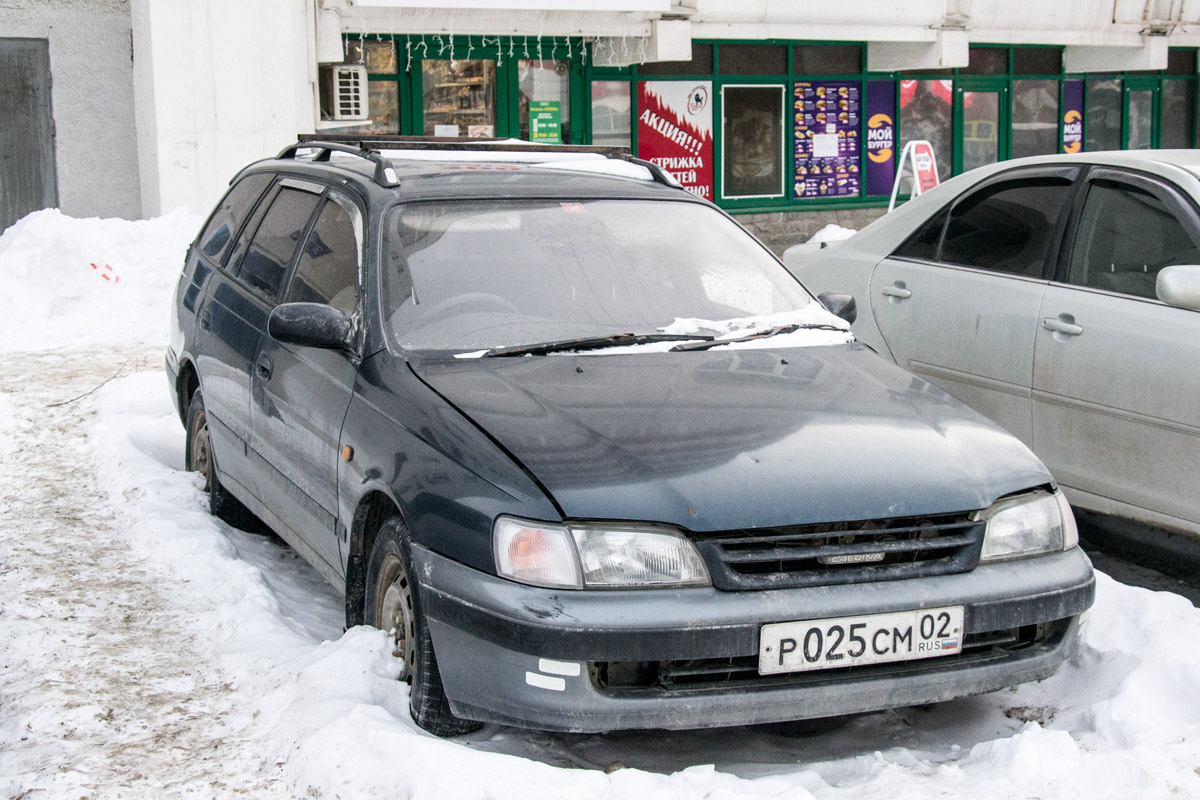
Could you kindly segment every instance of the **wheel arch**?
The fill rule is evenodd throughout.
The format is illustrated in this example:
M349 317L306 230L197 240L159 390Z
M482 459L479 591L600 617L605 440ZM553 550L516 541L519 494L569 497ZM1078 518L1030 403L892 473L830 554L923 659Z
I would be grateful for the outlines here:
M374 487L361 497L355 509L349 534L345 589L345 615L347 628L364 624L364 607L367 564L379 529L388 518L398 515L403 519L404 515L398 502L386 491Z
M192 395L200 388L198 373L193 362L188 358L181 362L178 376L176 380L177 406L181 420L186 426L188 409Z

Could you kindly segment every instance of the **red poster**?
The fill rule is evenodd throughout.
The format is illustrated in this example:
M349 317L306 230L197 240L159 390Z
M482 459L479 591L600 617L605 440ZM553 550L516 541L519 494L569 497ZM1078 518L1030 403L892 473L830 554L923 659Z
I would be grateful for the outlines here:
M712 82L652 81L639 83L638 156L656 164L671 174L691 193L711 201L713 197L713 137Z
M939 182L936 160L932 146L929 142L921 140L912 142L912 154L914 170L920 185L920 192L924 193L937 186Z

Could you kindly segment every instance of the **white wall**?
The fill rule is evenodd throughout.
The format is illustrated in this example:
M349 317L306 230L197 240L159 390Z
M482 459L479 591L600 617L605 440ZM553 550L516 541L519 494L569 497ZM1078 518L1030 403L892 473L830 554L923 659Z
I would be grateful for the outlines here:
M8 0L0 4L0 37L48 39L52 85L51 103L56 133L55 148L60 209L74 217L117 216L136 219L142 214L133 112L134 103L130 49L130 12L126 0L59 0L53 3L36 0Z
M312 53L312 7L304 0L132 0L134 47L134 85L138 118L137 143L142 182L142 207L148 217L182 206L201 212L209 211L241 166L276 153L302 133L313 131L316 65Z

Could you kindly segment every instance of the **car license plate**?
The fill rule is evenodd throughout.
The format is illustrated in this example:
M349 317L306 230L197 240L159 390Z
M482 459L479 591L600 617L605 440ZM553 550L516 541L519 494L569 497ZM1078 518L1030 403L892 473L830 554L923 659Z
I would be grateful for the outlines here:
M762 626L760 633L759 672L764 675L921 659L957 654L962 650L963 606L953 606L930 609L769 624Z

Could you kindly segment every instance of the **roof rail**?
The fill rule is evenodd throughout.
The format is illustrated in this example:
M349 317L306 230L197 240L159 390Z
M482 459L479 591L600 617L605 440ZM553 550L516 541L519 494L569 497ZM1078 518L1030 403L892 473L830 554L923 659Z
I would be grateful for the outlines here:
M628 147L533 143L515 139L491 138L462 139L400 135L341 135L299 134L298 141L302 143L316 142L346 145L352 145L363 150L403 149L412 150L534 152L598 154L613 158L620 158L628 154Z
M328 161L331 152L341 152L359 156L375 162L375 182L392 189L399 184L393 169L378 151L388 149L499 152L596 154L638 165L646 169L656 181L669 187L684 190L683 186L668 172L652 162L632 156L625 147L533 143L511 139L459 139L395 135L350 135L322 136L318 134L299 134L297 144L288 146L276 157L280 159L293 159L298 150L315 149L320 150L314 161Z
M331 152L340 152L358 156L369 160L375 164L374 181L385 188L395 188L400 184L393 168L379 153L362 145L355 146L348 143L302 136L300 141L283 149L275 158L282 160L295 159L298 151L302 150L315 149L319 151L313 160L317 162L329 162Z

